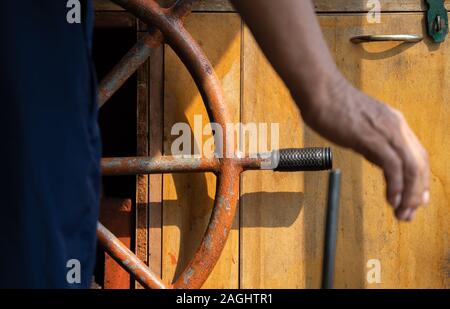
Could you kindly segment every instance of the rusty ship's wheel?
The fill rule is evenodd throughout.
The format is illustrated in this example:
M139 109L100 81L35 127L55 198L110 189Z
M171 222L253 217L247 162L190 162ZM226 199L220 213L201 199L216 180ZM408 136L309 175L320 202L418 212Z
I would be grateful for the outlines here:
M122 158L102 158L102 174L107 175L130 175L160 173L195 172L214 172L217 177L216 197L210 221L204 236L194 256L178 278L168 286L157 276L110 232L99 222L97 232L98 239L107 252L126 270L146 288L200 288L208 277L220 256L225 244L235 215L239 193L239 174L245 170L252 169L269 169L287 171L322 170L331 168L331 152L329 148L307 148L305 149L290 149L273 152L272 156L261 156L241 158L218 158L182 159L166 156L154 158L146 157ZM103 105L126 80L148 59L152 50L164 42L171 46L190 72L201 94L206 106L210 120L225 128L226 124L232 122L228 107L225 101L220 84L209 61L197 43L184 28L182 23L183 19L191 10L193 0L179 0L171 8L162 8L154 0L112 0L117 4L129 11L149 26L149 33L140 40L136 44L106 77L99 86L99 105ZM221 149L234 152L234 144L223 138Z

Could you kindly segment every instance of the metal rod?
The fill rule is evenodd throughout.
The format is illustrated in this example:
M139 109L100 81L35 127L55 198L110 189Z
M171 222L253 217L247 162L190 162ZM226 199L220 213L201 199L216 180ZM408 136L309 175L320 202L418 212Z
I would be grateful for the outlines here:
M408 43L415 43L419 42L423 40L423 38L421 35L401 34L398 34L394 35L361 35L352 37L350 40L352 43L356 44L368 42L377 42L394 41Z
M160 31L153 29L151 33L147 34L138 41L134 46L116 65L101 82L98 93L98 101L99 107L102 107L111 96L127 81L130 76L134 74L137 70L150 56L153 50L157 48L163 41L163 37Z
M117 238L105 227L101 223L97 222L97 237L100 243L112 258L118 263L138 281L146 288L159 289L171 288L164 283L132 252Z
M178 158L171 156L162 156L160 157L133 157L111 158L103 158L101 162L102 174L105 175L127 175L150 174L172 173L195 172L219 172L220 164L218 159L196 158Z
M209 172L218 173L223 161L217 158L188 158L169 156L160 156L158 157L131 157L103 158L101 164L103 175L128 175L149 174L172 173L205 172ZM241 158L236 157L234 158L226 159L244 170L259 170L263 169L267 170L286 171L316 171L330 169L332 164L331 151L329 148L302 148L298 149L284 149L267 153L261 153Z
M326 220L325 239L323 260L322 281L322 289L329 289L333 288L334 278L334 271L336 250L336 246L338 223L339 202L341 173L338 169L330 172L329 177L328 191L327 208Z

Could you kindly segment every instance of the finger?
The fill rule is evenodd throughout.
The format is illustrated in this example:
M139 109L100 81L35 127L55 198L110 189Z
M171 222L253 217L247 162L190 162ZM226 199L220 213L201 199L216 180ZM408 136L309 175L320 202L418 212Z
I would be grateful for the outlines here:
M400 205L395 211L396 217L400 220L408 220L411 214L410 209L415 209L422 203L424 191L422 169L424 162L423 156L421 152L422 147L410 130L403 116L400 112L394 110L395 119L393 118L394 122L390 121L386 124L383 130L388 137L390 143L400 158L402 163L403 177L403 190Z
M364 134L365 140L361 140L358 144L363 146L356 150L362 154L366 159L379 166L383 169L385 179L387 184L386 189L386 198L394 209L400 206L403 188L403 176L402 163L397 154L387 141L377 132L369 132L369 134Z
M417 149L419 149L420 153L421 156L425 163L425 167L423 169L422 174L422 178L424 191L422 195L422 202L423 206L427 206L429 202L430 198L430 191L429 193L430 185L430 169L428 153L427 152L420 142L416 135L410 130L409 129L409 133L411 137L414 142Z
M387 197L394 209L397 209L403 203L405 186L405 171L404 164L405 155L410 156L408 151L412 148L406 146L404 140L406 139L402 137L406 134L400 129L405 128L409 128L401 112L384 104L378 104L372 116L373 118L368 117L371 125L378 134L382 135L389 145L394 153L394 154L390 156L390 163L386 162L386 168L384 169L386 181L390 179L397 179L393 185L388 184L387 189ZM405 152L405 148L409 149ZM414 162L412 157L410 160ZM403 217L407 215L402 215Z
M395 152L391 147L386 150L386 158L383 167L384 176L386 181L386 197L389 202L394 209L397 209L400 205L402 200L403 184L403 176L402 165L401 161L398 157Z
M402 159L403 165L403 183L404 187L401 204L399 205L400 210L410 208L415 209L423 202L424 186L424 177L425 163L421 155L419 155L413 140L407 134L402 128L403 138L397 138L393 145L399 155ZM398 214L400 219L405 220L408 215L405 211L399 211ZM402 126L407 125L404 122Z
M411 158L406 158L404 161L404 171L403 169L404 187L403 194L399 208L402 209L415 209L422 204L424 191L421 178L422 178L421 171L420 167L418 167L418 163L414 162Z
M371 125L384 136L394 150L401 161L403 174L403 187L402 195L400 199L396 195L394 198L394 206L397 201L400 201L400 205L396 210L397 219L406 220L411 213L406 209L410 208L415 209L422 203L424 189L423 184L422 168L425 164L421 151L422 147L415 137L409 127L404 117L400 112L385 105L380 105L376 114L375 120L371 119ZM385 112L389 109L389 113Z
M431 191L427 190L423 193L423 199L422 197L423 202L422 202L424 207L428 206L428 205L430 201L430 192Z

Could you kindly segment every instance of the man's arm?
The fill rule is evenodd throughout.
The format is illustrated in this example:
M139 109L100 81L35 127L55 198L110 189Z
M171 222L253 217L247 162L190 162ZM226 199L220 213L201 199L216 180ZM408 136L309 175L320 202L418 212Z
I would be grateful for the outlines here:
M324 41L311 1L275 0L231 0L251 30L268 59L286 84L299 107L305 122L318 133L339 145L353 149L375 164L382 168L387 182L387 199L394 208L397 218L401 220L412 220L418 206L429 201L429 167L427 154L400 112L367 96L353 87L338 70Z

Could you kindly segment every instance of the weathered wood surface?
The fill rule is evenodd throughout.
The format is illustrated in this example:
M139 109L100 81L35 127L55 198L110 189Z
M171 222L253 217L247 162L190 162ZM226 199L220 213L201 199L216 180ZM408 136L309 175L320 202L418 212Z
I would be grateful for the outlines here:
M303 263L305 234L304 213L305 204L304 193L304 175L300 173L274 173L270 171L248 171L242 176L241 195L241 203L240 282L242 288L280 288L284 287L301 288L305 280L304 261ZM250 32L246 29L243 36L244 43L243 58L242 117L243 123L267 123L269 128L271 123L279 123L280 140L280 148L294 148L303 146L303 127L299 113L286 88L260 51ZM272 146L268 137L268 145Z

